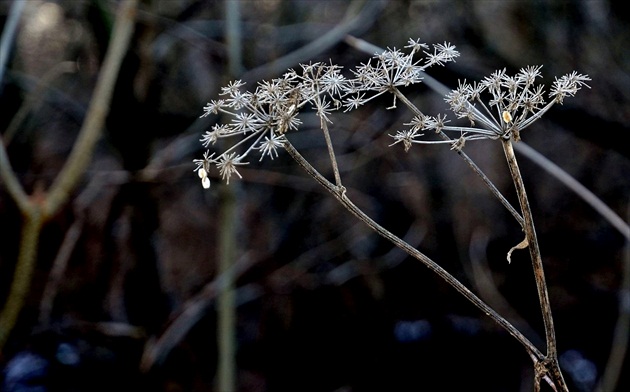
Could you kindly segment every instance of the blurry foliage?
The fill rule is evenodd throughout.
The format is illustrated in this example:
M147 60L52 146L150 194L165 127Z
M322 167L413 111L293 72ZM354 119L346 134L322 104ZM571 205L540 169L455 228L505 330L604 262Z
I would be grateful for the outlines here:
M212 308L154 370L140 377L137 369L145 340L160 335L171 315L215 277L217 193L202 191L191 160L200 155L199 135L217 119L198 119L204 105L225 81L226 51L223 39L222 1L145 1L139 13L135 36L119 77L103 137L83 183L71 202L46 227L41 238L38 264L28 302L1 358L3 365L28 351L45 358L48 381L60 370L71 381L88 367L104 381L123 368L152 390L211 391L216 363L214 313ZM416 390L438 382L440 389L528 390L529 361L513 341L419 263L409 260L356 222L284 155L244 169L238 194L242 232L238 233L239 249L255 262L239 276L238 364L240 391L321 391ZM452 42L462 53L461 60L432 75L454 88L458 78L475 78L503 67L513 71L530 64L544 64L544 75L563 74L574 69L592 76L591 90L557 108L524 135L524 140L580 180L620 215L628 217L630 150L624 138L630 118L630 92L627 15L617 1L386 1L351 33L382 47L402 47L410 36L429 42ZM336 116L332 137L340 158L341 174L362 208L392 232L409 240L472 288L471 249L483 237L487 243L481 254L497 289L538 335L542 332L529 261L517 252L509 266L504 255L521 237L519 227L448 147L417 148L406 155L387 147L391 134L410 117L408 111L381 111L376 104L357 113ZM55 78L6 146L14 169L29 193L41 183L48 185L65 161L81 123L107 44L115 1L29 1L0 95L0 127L3 131L46 74L62 61L76 61L78 71ZM601 376L608 358L617 309L625 240L577 196L525 159L521 164L530 194L547 274L560 352L570 352ZM265 78L265 65L315 40L340 22L350 2L342 1L243 1L244 67ZM21 219L5 188L0 188L0 297L4 303L16 257ZM81 230L56 293L49 326L37 323L43 288L66 233L77 221ZM502 153L493 143L467 144L466 151L506 195L515 201L507 171L495 163ZM327 159L317 124L305 124L290 140L322 171ZM340 41L323 53L312 53L301 62L333 59L338 64L355 65L368 57ZM421 87L416 100L429 114L446 107L440 97ZM567 361L567 380L574 391L589 391L595 381L573 376ZM81 360L65 363L61 348L71 347ZM618 391L629 387L628 371L621 378ZM0 3L0 21L6 16L10 2ZM101 390L81 383L77 390Z

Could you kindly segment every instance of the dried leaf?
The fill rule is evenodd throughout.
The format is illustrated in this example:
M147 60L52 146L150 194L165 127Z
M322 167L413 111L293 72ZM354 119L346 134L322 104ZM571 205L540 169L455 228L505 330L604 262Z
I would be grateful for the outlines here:
M507 256L508 263L511 263L511 255L514 250L519 249L525 249L529 244L527 238L526 238L518 244L513 247L508 251Z

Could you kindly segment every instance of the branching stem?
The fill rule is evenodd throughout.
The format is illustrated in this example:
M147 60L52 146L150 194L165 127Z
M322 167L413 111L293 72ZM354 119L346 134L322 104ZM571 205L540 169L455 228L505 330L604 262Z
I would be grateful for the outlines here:
M458 291L484 313L494 320L522 344L535 363L544 360L544 355L519 331L508 321L496 312L448 272L424 254L409 244L393 234L373 220L368 216L348 198L346 194L338 192L338 187L329 181L324 177L295 149L291 143L287 141L284 147L291 157L312 177L333 195L345 208L377 233L414 258L420 261Z
M481 179L491 192L513 216L522 227L524 226L524 221L522 216L514 208L509 202L501 193L492 182L466 153L461 150L463 149L454 149L458 154ZM402 102L417 116L420 116L424 114L398 89L395 86L392 90L393 94ZM444 140L451 140L454 142L448 135L441 131L437 134Z
M83 175L90 161L94 147L100 136L104 121L108 111L119 70L131 40L135 25L135 17L138 0L126 0L120 4L112 36L86 116L76 141L66 163L47 193L37 191L33 196L29 197L23 189L11 167L3 141L0 139L0 176L6 184L9 193L17 205L24 218L19 253L11 288L5 305L0 314L0 352L16 323L31 285L32 276L37 256L37 248L42 228L46 221L56 214L67 201L70 195Z

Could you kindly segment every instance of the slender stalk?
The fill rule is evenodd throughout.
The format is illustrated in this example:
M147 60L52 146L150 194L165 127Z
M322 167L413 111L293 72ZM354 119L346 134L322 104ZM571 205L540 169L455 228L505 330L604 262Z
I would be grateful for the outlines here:
M226 276L225 289L218 294L217 303L217 330L218 358L217 381L217 390L224 392L232 392L236 390L236 302L234 282L233 277L226 272L231 270L236 254L237 203L234 188L223 184L220 194L221 204L219 222L219 263L218 274Z
M234 392L236 388L236 376L237 372L236 361L236 325L237 311L235 285L232 275L226 272L231 270L235 262L237 241L236 241L238 217L236 188L224 185L220 189L220 198L218 232L219 251L218 258L218 276L226 276L225 289L217 294L217 330L216 335L218 350L218 360L216 380L216 387L218 391L227 392ZM225 0L225 18L226 22L225 33L228 52L228 70L231 77L236 77L242 73L242 49L240 1Z
M492 182L466 153L461 150L463 149L455 149L458 154L481 179L491 192L504 206L518 222L523 227L525 222L521 216L501 193ZM397 98L401 101L417 116L423 115L421 111L397 88L393 87L392 91ZM452 140L445 133L440 131L439 136L445 140Z
M510 323L474 294L469 289L430 258L384 228L377 223L368 216L347 197L345 192L322 176L293 146L288 140L284 147L291 157L312 177L331 193L345 208L377 233L411 256L420 261L458 291L484 313L490 317L521 343L535 363L544 360L544 355L519 331Z
M551 362L552 369L556 369L558 374L556 376L565 390L566 388L562 374L559 370L557 356L557 350L554 325L541 256L531 210L520 171L514 151L511 139L502 139L502 143L507 162L517 193L522 214L525 222L524 229L532 262L537 289L541 308L545 331L547 353L545 358Z
M329 156L333 170L336 185L341 188L342 186L339 170L330 135L326 121L323 119L321 119L321 128L324 134L325 139Z

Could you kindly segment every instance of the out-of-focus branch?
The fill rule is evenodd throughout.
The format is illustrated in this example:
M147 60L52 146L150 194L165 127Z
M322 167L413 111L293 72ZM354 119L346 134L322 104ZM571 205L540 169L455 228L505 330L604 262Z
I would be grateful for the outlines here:
M75 72L77 68L76 62L72 61L64 61L49 69L38 82L34 90L29 93L27 98L11 121L4 133L4 143L8 146L17 131L30 112L37 108L45 96L46 90L50 88L50 84L58 77L65 73Z
M514 146L517 151L525 156L544 169L550 174L565 185L581 198L603 217L628 240L630 240L630 226L599 198L583 185L554 163L537 151L525 143L519 142Z
M217 390L225 392L235 392L237 383L236 348L237 344L236 329L237 312L235 286L234 279L227 279L226 288L218 294L217 303L217 333L218 363L216 381ZM218 272L222 275L231 268L235 261L237 250L238 210L236 189L223 184L220 190L219 220L218 241L219 245L218 264ZM234 78L239 76L242 72L242 44L241 33L242 25L241 21L240 2L225 0L226 37L228 52L228 68L230 76ZM226 274L227 278L232 275Z
M2 84L1 84L4 74L10 51L18 25L22 12L26 3L25 1L14 1L11 6L11 8L2 33L2 37L0 37L0 93L2 90Z
M36 209L26 216L23 228L21 234L21 240L18 258L7 302L0 315L0 351L6 342L10 333L16 322L19 314L22 308L30 287L30 283L36 260L39 237L43 223L43 218L41 212Z
M630 241L626 241L622 264L622 277L618 297L618 318L614 329L611 349L604 373L599 381L596 391L601 392L613 391L617 389L617 385L620 377L623 371L623 365L626 359L630 337ZM627 217L630 221L630 204L627 209Z
M385 2L378 0L355 0L348 7L342 21L319 38L282 57L279 58L268 64L253 69L249 71L240 78L243 80L257 80L262 79L264 75L274 75L280 73L306 59L311 58L316 54L320 53L342 41L346 35L375 21L378 14L385 6Z
M9 194L16 204L24 216L31 210L31 205L28 197L16 176L13 170L6 151L2 138L0 138L0 178L4 183Z
M168 354L185 336L196 323L200 319L204 316L209 305L216 299L219 294L225 292L236 279L251 268L259 260L254 258L251 254L244 254L225 271L217 276L212 281L205 285L203 289L193 297L188 300L172 318L169 324L161 335L157 338L148 341L144 349L140 365L141 371L148 372L156 365L162 363Z
M65 165L52 185L44 205L44 212L46 216L54 215L67 200L68 196L85 171L91 158L93 149L101 134L104 122L109 110L109 106L118 74L134 30L137 0L128 0L120 4L116 18L111 40L104 61L87 113L78 137Z
M70 194L85 171L90 160L94 146L100 135L109 107L114 87L122 61L127 50L134 29L137 0L125 0L119 7L112 36L87 114L74 147L64 167L56 179L47 195L38 193L32 197L26 195L12 169L3 143L0 143L0 174L11 196L17 204L25 219L22 231L19 253L12 283L5 306L0 314L0 351L4 345L15 325L29 290L37 255L37 248L42 227L46 220L56 213L67 200Z

